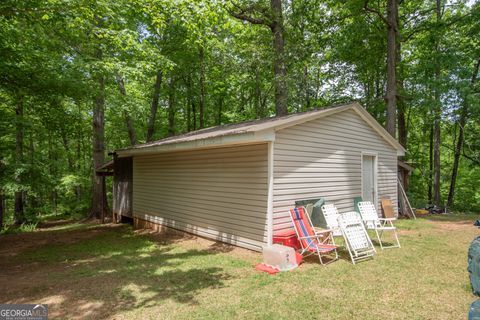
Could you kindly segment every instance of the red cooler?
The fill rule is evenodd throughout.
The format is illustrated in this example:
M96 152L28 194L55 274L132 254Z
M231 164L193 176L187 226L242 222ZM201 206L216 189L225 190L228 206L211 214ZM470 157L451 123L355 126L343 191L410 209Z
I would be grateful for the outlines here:
M273 244L281 244L285 246L291 247L297 250L302 248L301 247L294 229L290 230L288 230L280 232L275 233L273 236Z

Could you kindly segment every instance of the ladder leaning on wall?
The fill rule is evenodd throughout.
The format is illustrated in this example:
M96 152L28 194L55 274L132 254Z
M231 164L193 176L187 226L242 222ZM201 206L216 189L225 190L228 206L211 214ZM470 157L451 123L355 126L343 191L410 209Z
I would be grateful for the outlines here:
M400 189L399 195L400 195L399 203L402 208L402 213L410 218L416 219L416 216L414 211L411 206L405 191L399 178L397 178L398 185Z

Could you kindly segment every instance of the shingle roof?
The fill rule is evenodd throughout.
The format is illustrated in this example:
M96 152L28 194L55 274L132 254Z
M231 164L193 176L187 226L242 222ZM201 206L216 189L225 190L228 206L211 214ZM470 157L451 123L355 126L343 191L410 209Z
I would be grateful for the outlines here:
M292 114L284 116L260 119L238 123L222 125L198 130L183 134L170 137L155 141L137 145L115 151L122 153L138 153L138 151L150 149L159 149L157 147L184 143L202 140L206 140L228 136L232 136L258 132L287 127L299 123L312 120L326 115L343 111L349 109L353 109L363 114L363 116L371 119L364 119L368 122L392 144L398 149L403 149L400 144L383 129L368 113L361 105L355 102L354 103L332 106L322 109Z

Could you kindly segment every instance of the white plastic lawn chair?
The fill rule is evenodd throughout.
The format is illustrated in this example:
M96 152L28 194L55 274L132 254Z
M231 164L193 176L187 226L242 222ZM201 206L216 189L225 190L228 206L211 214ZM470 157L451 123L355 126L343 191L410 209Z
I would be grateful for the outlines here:
M370 239L360 216L357 212L351 211L353 212L347 212L339 215L338 220L339 227L345 240L346 246L351 258L352 263L354 264L359 261L367 259L373 256L376 252L376 251Z
M321 207L322 212L328 229L331 229L332 231L333 236L342 236L342 233L339 226L338 219L339 215L340 215L337 209L334 204L326 204Z
M376 209L373 203L369 201L358 202L358 207L362 218L365 224L366 228L371 230L375 230L376 235L382 250L388 248L401 248L396 229L393 223L397 218L380 218L377 213ZM384 231L392 231L396 240L396 244L389 246L384 246L381 238Z

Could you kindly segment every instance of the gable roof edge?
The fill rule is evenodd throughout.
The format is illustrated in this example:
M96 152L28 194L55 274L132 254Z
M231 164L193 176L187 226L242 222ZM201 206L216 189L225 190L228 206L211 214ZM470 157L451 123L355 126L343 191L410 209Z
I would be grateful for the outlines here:
M397 150L397 156L404 156L406 151L406 150L385 128L381 126L371 114L357 102L352 104L352 110L356 111L359 115L363 119L380 135L388 142Z
M402 145L385 130L367 110L362 107L360 103L354 101L353 103L342 106L335 108L330 109L313 116L303 118L281 125L273 127L275 131L276 131L288 128L296 125L315 120L348 110L350 109L354 111L373 129L391 145L397 150L397 155L401 156L405 155L406 150Z

